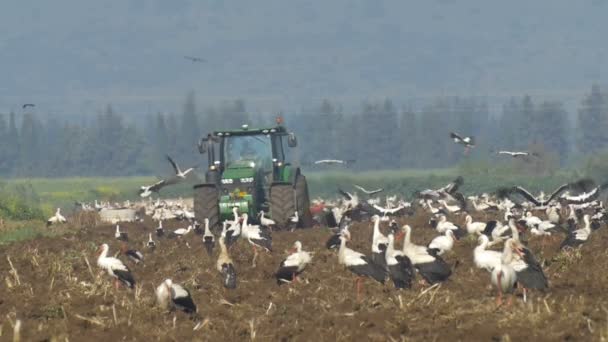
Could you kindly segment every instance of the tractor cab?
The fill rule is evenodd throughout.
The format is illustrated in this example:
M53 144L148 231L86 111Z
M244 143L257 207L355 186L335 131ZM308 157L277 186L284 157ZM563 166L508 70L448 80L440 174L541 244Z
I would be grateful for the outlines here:
M270 217L284 219L278 212L283 210L272 204L272 192L278 193L280 187L290 186L293 193L297 179L302 177L299 168L294 168L287 157L290 149L297 146L297 141L294 133L289 132L281 125L281 121L277 119L277 126L273 127L251 129L248 125L244 125L238 130L230 130L216 131L201 139L199 146L199 152L208 154L208 168L205 178L205 184L196 185L195 189L207 188L203 191L208 198L214 190L217 198L218 214L218 222L228 219L233 219L232 207L237 207L240 213L247 213L254 221L260 210L268 212ZM199 214L204 216L199 219L209 218L208 209L200 209ZM212 203L205 202L207 207L211 207ZM287 218L295 214L293 210Z

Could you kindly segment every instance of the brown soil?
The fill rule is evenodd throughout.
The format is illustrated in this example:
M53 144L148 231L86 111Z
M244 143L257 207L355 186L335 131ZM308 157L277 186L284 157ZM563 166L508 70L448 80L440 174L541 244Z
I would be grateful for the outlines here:
M533 292L525 304L518 295L511 307L496 307L488 273L474 267L471 252L477 240L470 238L460 241L444 259L456 267L449 281L429 291L417 283L411 290L395 290L391 282L384 286L369 280L364 281L364 299L358 304L354 295L354 276L338 264L336 252L325 250L324 243L331 233L325 229L300 230L293 233L278 232L273 235L274 254L260 254L257 269L250 268L252 252L246 241L239 241L231 251L238 271L238 288L233 291L224 291L215 268L216 256L209 258L203 248L200 236L193 233L182 240L162 238L154 253L142 247L148 232L154 232L154 224L148 221L144 224L126 224L121 227L129 234L131 247L143 251L146 257L145 266L129 265L138 283L137 290L114 289L112 280L97 269L95 252L99 243L109 243L111 253L118 251L120 244L114 238L114 226L105 225L60 237L38 239L0 247L0 282L0 340L12 340L12 322L17 318L22 321L22 339L26 341L58 340L83 341L153 340L170 341L206 340L211 341L242 341L247 340L276 341L325 341L348 340L398 341L405 340L448 341L529 340L533 341L578 340L598 340L608 338L608 283L607 230L603 228L593 234L589 242L579 251L566 255L556 251L563 236L556 236L546 240L532 239L530 246L539 259L547 262L546 271L552 289L546 293ZM198 316L193 318L181 312L164 312L154 305L154 289L167 277L188 287L199 309ZM303 273L301 283L277 286L273 274L295 240L301 240L305 250L314 252L313 262ZM413 241L426 244L436 233L426 225L427 215L400 220L415 227ZM368 252L372 225L362 223L352 226L352 249ZM8 256L17 272L20 284L10 270ZM165 228L183 226L178 221ZM92 273L88 268L85 258L91 263ZM200 322L200 329L192 330ZM463 218L452 218L459 223Z

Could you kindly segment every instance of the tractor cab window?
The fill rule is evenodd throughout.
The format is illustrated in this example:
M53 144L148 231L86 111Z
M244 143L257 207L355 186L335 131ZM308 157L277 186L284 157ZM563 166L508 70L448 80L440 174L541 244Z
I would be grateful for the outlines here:
M272 150L270 137L263 135L253 135L249 136L234 136L226 137L224 142L225 154L225 163L228 167L241 164L244 166L250 166L252 162L254 167L260 166L265 169L270 169L272 164Z

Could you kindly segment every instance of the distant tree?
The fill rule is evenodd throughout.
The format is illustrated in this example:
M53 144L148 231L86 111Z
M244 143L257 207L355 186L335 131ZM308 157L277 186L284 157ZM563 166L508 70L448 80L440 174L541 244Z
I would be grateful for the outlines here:
M418 167L418 157L420 152L419 137L425 135L419 131L419 125L416 113L411 109L404 109L401 114L399 127L400 129L399 135L400 155L400 167L411 168Z
M515 98L511 98L502 108L502 112L498 120L498 125L497 130L499 134L497 136L498 140L497 144L497 149L514 149L516 148L519 137L517 124L520 117L521 106L516 100Z
M0 114L0 175L5 175L9 174L12 168L12 162L8 158L8 156L12 147L12 142L10 142L8 132L8 127L5 116L4 114Z
M198 119L196 111L195 96L193 92L192 92L187 95L182 116L181 117L181 125L178 137L177 136L178 158L182 160L193 160L197 142L201 135Z
M19 136L19 171L21 175L28 176L32 176L36 174L39 166L40 166L41 146L41 137L43 133L41 128L34 115L28 112L29 113L24 113Z
M602 92L598 84L593 84L591 91L584 99L578 112L578 130L579 134L578 141L578 149L585 154L590 154L605 149L608 145L608 135L605 133L608 132L608 98L606 94Z
M533 123L534 135L533 143L538 144L542 144L548 151L556 152L560 159L563 160L567 159L568 148L567 134L568 130L568 122L567 113L560 102L543 102L536 110Z

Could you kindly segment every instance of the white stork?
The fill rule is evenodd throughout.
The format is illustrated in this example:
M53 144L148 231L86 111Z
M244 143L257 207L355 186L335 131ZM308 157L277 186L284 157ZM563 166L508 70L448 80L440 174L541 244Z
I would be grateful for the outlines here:
M281 263L278 270L275 274L276 279L278 284L288 283L299 280L297 276L306 268L306 266L310 263L312 259L311 253L302 250L302 245L300 241L296 241L293 246L291 254L285 259Z
M173 167L175 172L175 176L181 179L185 179L187 175L193 171L196 167L191 167L183 171L179 168L179 165L175 162L173 160L168 154L167 157L167 158Z
M497 288L498 294L496 299L497 305L501 306L503 293L512 293L517 279L517 275L512 265L511 264L513 260L513 252L515 240L513 239L508 239L505 243L501 257L501 262L492 270L491 279L492 284ZM510 305L512 298L510 296L507 305Z
M235 289L237 285L237 275L232 260L229 255L227 249L223 235L218 239L220 248L220 253L218 259L216 263L216 268L220 273L222 277L222 282L224 287L228 289Z
M155 292L157 300L157 302L161 308L166 309L175 307L189 314L194 314L198 309L193 301L189 291L179 284L173 283L171 279L167 279L157 287Z
M101 268L105 270L109 275L115 278L115 287L118 288L119 282L123 283L130 288L133 288L135 284L134 278L127 266L120 260L116 258L112 257L108 257L109 246L106 244L102 244L99 249L99 255L97 261L97 265Z
M270 231L268 229L264 229L258 225L250 225L248 222L248 214L244 213L242 215L243 223L242 221L241 233L242 237L248 241L252 245L254 253L252 263L252 267L256 266L255 262L258 254L257 247L267 250L268 252L272 252L272 239Z
M383 284L385 281L386 272L382 267L374 263L370 258L363 254L346 247L346 241L350 238L350 234L348 231L344 231L342 236L339 237L341 242L338 254L339 263L345 266L353 273L357 276L356 282L357 298L358 302L360 300L361 284L363 277L369 277Z
M203 243L208 254L210 257L212 254L213 249L215 242L215 238L211 231L209 227L209 219L205 217L204 222L205 227L204 230L203 239Z
M58 223L63 223L67 222L66 218L61 214L61 208L57 208L55 214L47 220L47 226Z

